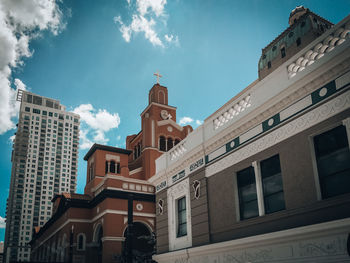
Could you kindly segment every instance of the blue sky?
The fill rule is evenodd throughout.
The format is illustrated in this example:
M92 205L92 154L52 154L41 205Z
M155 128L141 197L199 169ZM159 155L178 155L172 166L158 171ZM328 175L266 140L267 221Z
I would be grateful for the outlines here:
M153 75L158 69L163 76L159 82L169 88L169 105L178 106L177 122L188 123L195 127L209 115L257 78L257 66L262 49L287 27L290 11L300 4L336 24L350 13L349 0L327 1L323 0L307 1L293 1L175 0L113 0L80 0L57 2L51 0L40 11L36 5L37 0L22 0L15 3L8 0L0 0L0 156L0 216L5 218L5 214L11 171L11 145L10 138L15 132L14 125L17 121L15 104L13 100L16 88L24 88L41 95L57 99L71 111L81 112L82 116L82 135L79 155L77 192L82 194L85 182L86 165L83 159L89 145L95 141L113 146L125 147L125 136L140 131L140 114L147 105L147 93L156 80ZM6 27L4 23L9 15L21 26L15 29ZM4 229L0 228L0 240L3 240ZM47 11L47 16L41 15Z

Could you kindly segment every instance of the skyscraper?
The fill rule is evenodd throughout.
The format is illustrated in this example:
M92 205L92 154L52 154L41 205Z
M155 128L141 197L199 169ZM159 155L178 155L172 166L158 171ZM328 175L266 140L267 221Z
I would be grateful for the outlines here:
M65 107L56 100L44 97L25 91L18 91L17 100L21 102L16 135L14 140L11 160L12 164L11 180L7 208L7 217L5 239L5 254L6 262L13 261L28 261L30 256L30 249L27 243L31 240L33 228L42 226L51 217L52 209L51 199L55 193L68 192L75 192L77 175L77 167L79 136L79 115L66 111Z

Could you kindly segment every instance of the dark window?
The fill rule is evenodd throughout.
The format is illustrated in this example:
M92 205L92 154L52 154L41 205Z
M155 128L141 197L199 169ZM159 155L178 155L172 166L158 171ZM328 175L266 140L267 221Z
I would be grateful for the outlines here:
M282 49L281 47L281 56L283 59L286 55L286 50L284 46Z
M159 142L159 147L160 151L166 151L166 141L165 137L161 136L160 135Z
M108 171L108 161L106 161L105 164L105 172L107 175Z
M29 107L25 107L25 111L28 112L30 112L30 108Z
M78 248L79 250L83 250L84 248L84 236L83 235L79 235L78 242Z
M268 69L272 68L271 67L271 63L272 62L268 61Z
M175 139L175 141L174 145L176 145L181 141L179 139Z
M34 96L33 99L33 103L38 105L42 105L42 98L37 96Z
M47 115L47 111L42 111L42 115Z
M350 192L350 154L346 130L345 126L341 125L329 131L314 137L314 142L317 165L322 197L327 198Z
M53 115L53 113L51 112L49 112L49 116L52 117Z
M118 174L120 174L120 163L117 163L117 165L116 169L117 167L116 172Z
M297 38L296 42L297 46L300 46L301 44L301 38L299 38L301 37Z
M28 103L32 103L32 95L28 94L27 97L27 101Z
M177 204L178 220L178 224L177 237L179 237L187 235L187 227L186 208L186 197L181 197L183 198L178 199Z
M305 22L304 21L301 23L301 27L304 27L305 26Z
M280 165L279 154L265 160L260 163L261 171L262 185L264 198L265 212L266 214L275 212L281 210L285 209L285 203L284 199L282 178Z
M255 175L253 167L249 167L245 169L237 172L237 179L239 199L240 213L240 219L246 219L258 216L259 215L258 206L256 187Z
M137 158L137 149L135 145L134 150L134 160L138 159Z
M172 148L174 144L173 143L173 139L172 138L168 138L167 141L167 150L168 152L171 148L172 150Z
M111 173L115 173L115 163L116 162L112 161L110 163L110 171Z
M272 51L274 51L278 48L276 46L273 46Z
M291 32L288 34L289 38L293 37L294 33L295 32Z
M53 108L53 101L47 100L46 101L46 106L52 108Z
M40 114L40 110L38 109L33 109L33 113Z

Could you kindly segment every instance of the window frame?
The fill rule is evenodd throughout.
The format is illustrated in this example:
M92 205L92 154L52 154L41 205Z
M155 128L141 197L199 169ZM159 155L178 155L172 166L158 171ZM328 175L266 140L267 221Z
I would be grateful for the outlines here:
M266 215L277 213L286 210L286 203L284 209L276 211L270 213L266 213L265 208L265 201L263 188L262 175L261 170L260 163L273 157L278 155L281 172L282 184L283 186L283 173L281 164L280 153L277 152L265 158L258 161L253 161L250 165L245 168L239 170L234 173L234 180L235 198L236 216L237 222L249 220ZM242 218L241 213L241 203L239 195L238 178L238 173L248 168L249 167L253 167L254 171L257 200L258 208L258 215L253 217L247 218ZM284 187L282 187L283 191L284 196Z
M184 195L179 198L176 199L176 220L176 237L179 238L185 236L187 236L187 212L186 195ZM181 234L179 233L180 229L180 225L185 225L186 227L186 233ZM184 203L185 207L180 212L179 208L179 204L181 200L184 200ZM182 221L180 224L180 217L183 215L179 213L185 213L185 220L184 224Z
M322 197L321 184L318 170L316 154L315 146L314 142L314 138L317 136L327 132L337 127L342 125L345 126L348 141L349 149L350 147L350 117L346 118L341 121L336 122L321 129L316 132L309 135L309 145L311 154L312 164L313 171L315 184L317 200L319 201L331 198L333 198L334 197L324 198Z
M77 251L85 251L86 247L86 235L83 233L79 233L77 236ZM83 238L82 247L83 248L79 248L79 243L80 245L79 240L80 242L79 238L81 237Z

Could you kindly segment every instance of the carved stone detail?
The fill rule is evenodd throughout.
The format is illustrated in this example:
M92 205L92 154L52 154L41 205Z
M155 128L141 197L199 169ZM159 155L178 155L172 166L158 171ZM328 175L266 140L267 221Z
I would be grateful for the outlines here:
M350 91L348 91L343 94L294 120L286 124L280 128L266 135L229 155L222 159L206 167L206 176L208 177L241 161L286 139L310 127L315 125L340 112L350 107Z

